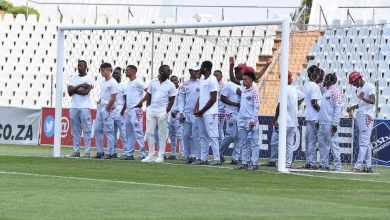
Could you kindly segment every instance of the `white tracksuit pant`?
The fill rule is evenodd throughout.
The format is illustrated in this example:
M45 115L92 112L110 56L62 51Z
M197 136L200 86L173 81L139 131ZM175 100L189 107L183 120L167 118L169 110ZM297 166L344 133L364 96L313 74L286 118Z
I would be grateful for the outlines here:
M139 147L139 156L141 157L145 157L144 139L143 128L143 121L144 113L142 109L140 108L131 108L127 110L125 123L126 131L126 145L123 150L123 155L128 156L133 156L134 154L134 150L136 142L137 143Z
M126 145L126 135L125 120L125 116L123 116L119 113L122 111L118 109L115 111L114 122L114 134L115 138L114 147L110 153L111 155L115 153L117 153L117 144L118 130L119 132L120 138L122 142L122 149L124 149Z
M320 154L321 166L324 167L329 167L329 150L332 149L333 161L336 169L341 170L342 168L340 154L340 147L338 141L339 141L338 134L338 130L337 132L333 134L331 130L332 128L332 124L320 124L318 135L319 146Z
M208 157L209 153L209 146L211 145L212 150L213 154L214 160L219 161L220 159L219 149L218 138L219 137L218 130L218 114L203 114L200 118L199 116L198 125L199 132L201 147L201 154L200 158L202 161L206 161Z
M232 154L232 159L235 160L239 160L241 153L240 147L238 141L238 132L237 121L238 113L226 113L225 117L226 125L225 135L221 143L220 148L220 154L225 156L228 148L231 143L234 143L234 148Z
M180 123L179 118L179 113L177 113L175 118L174 118L171 116L169 117L168 126L169 133L169 137L171 141L171 151L170 155L175 156L176 156L176 150L178 146L179 148L179 152L180 156L183 156L184 155L183 151L182 136L182 123Z
M158 138L159 136L158 144L159 148L158 155L160 157L164 157L165 153L166 142L168 133L168 122L167 113L165 112L155 113L151 113L147 111L146 114L146 137L148 142L149 148L149 152L148 156L149 155L155 156L155 150L154 146L155 140L155 130L158 125Z
M191 113L184 113L185 120L182 126L182 138L184 151L184 155L182 156L189 157L196 157L196 159L200 159L200 152L199 150L197 155L194 149L200 149L200 143L198 130L197 123L197 118Z
M370 140L372 132L373 126L373 120L370 116L363 114L359 115L357 115L356 121L358 126L359 134L359 151L357 159L355 166L355 169L361 169L362 165L365 161L367 169L371 167L372 145Z
M295 127L287 127L286 140L286 166L291 166L293 161L294 144L295 132ZM271 162L276 162L278 158L278 151L279 137L279 133L277 129L274 129L272 134L271 141L271 149L269 160Z
M318 131L315 126L315 121L306 121L306 134L305 138L306 144L306 164L315 165L316 163L316 146L318 142Z
M98 153L102 153L103 151L103 130L106 135L107 139L107 145L106 154L110 154L111 153L114 146L115 140L116 139L114 135L114 116L115 118L114 110L110 112L107 112L105 108L106 108L106 104L99 104L97 108L96 118L95 125L95 134L96 148Z
M243 127L239 126L238 129L238 143L241 149L242 155L242 163L243 165L248 164L249 161L251 161L252 165L258 165L259 155L259 150L260 152L259 145L259 128L257 124L256 126L249 130L247 127Z
M70 111L71 131L73 138L73 151L75 152L79 152L80 148L80 141L82 132L83 130L85 149L85 153L90 153L91 140L91 136L92 122L90 109L82 108L71 108Z

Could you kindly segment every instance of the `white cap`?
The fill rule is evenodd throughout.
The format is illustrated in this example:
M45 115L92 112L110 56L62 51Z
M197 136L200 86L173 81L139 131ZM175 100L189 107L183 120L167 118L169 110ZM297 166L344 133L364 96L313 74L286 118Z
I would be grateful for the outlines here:
M199 70L200 69L198 65L194 64L190 64L188 67L188 70Z

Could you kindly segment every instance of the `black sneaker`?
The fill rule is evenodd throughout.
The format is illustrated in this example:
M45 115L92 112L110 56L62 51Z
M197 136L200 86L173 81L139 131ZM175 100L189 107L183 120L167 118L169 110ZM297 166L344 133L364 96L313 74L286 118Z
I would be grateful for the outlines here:
M130 156L122 155L120 159L121 160L134 160L134 156Z
M139 156L137 159L140 161L146 158L144 157L146 156Z
M172 155L168 156L167 160L176 160L176 156Z
M208 161L206 159L205 161L201 160L200 161L198 165L208 165Z
M364 172L360 169L354 168L353 168L353 172L358 173Z
M320 166L320 168L319 169L323 171L330 171L330 168L327 166Z
M92 158L97 159L101 159L105 156L104 152L100 152L96 153L96 155Z
M307 169L312 170L316 170L319 168L315 165L309 165L311 166Z
M222 156L221 154L220 159L221 164L223 164L225 161L225 159L223 155Z
M239 163L239 161L237 160L232 159L230 163L232 165L238 165Z
M75 157L76 158L80 157L80 152L74 152L69 156L71 157Z
M373 173L373 171L371 167L368 167L364 169L364 172L367 173Z
M118 158L117 153L113 153L115 154L111 154L111 158Z
M241 170L247 170L248 169L248 165L247 164L244 164L237 166L236 169Z
M106 154L104 158L105 159L111 159L111 154Z
M265 165L271 167L276 167L276 162L272 162L270 161Z
M203 162L199 159L195 159L192 163L192 165L200 165L201 162Z
M190 164L195 161L195 158L190 157L186 157L188 158L185 160L185 163Z
M218 166L222 165L221 161L214 160L209 164L212 166Z
M258 165L253 165L251 168L251 170L259 170L259 169Z

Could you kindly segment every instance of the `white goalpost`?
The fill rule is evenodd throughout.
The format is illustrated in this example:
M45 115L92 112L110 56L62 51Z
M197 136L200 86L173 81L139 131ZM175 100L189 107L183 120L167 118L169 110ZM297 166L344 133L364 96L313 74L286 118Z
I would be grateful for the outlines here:
M68 56L79 56L72 53L65 53L67 50L67 33L74 32L89 32L92 37L98 31L127 31L126 33L133 31L153 33L152 37L147 37L146 44L150 38L152 43L150 48L147 46L152 51L151 55L152 59L147 62L149 66L144 68L150 68L149 74L155 72L156 66L164 61L153 57L156 52L155 47L158 51L159 42L156 39L155 35L161 35L169 33L173 36L168 42L175 40L175 37L179 36L183 38L182 32L176 32L172 30L181 29L194 29L196 34L198 34L201 41L216 45L213 50L216 51L215 47L227 48L233 39L238 39L236 45L246 44L246 50L252 51L250 46L257 38L255 29L253 29L252 35L246 39L245 31L241 30L240 35L234 36L230 30L230 34L220 38L220 32L211 38L208 30L206 34L200 36L196 29L215 29L220 30L224 28L246 27L267 26L279 26L282 33L279 62L280 68L280 91L279 89L280 101L279 129L278 168L278 172L289 172L285 165L286 159L286 134L287 126L286 122L287 114L287 95L289 55L290 21L287 19L276 19L272 20L249 21L235 22L220 22L198 23L174 24L158 24L136 25L132 24L102 25L59 25L57 36L57 49L55 103L55 129L54 136L53 157L61 157L61 122L63 106L63 91L66 78L64 74L65 67L64 63ZM217 52L222 56L221 60L227 60L226 56L237 56L233 52L232 54L221 52ZM237 61L248 62L248 54L237 57ZM78 36L73 38L75 44L80 40ZM199 56L195 62L199 63L200 60L206 58ZM225 70L227 69L222 64L216 67ZM210 47L202 46L201 51L207 50ZM96 63L100 63L104 56L100 59L96 58ZM257 61L251 61L255 68ZM211 57L213 60L216 56L211 53ZM182 59L188 58L184 56L179 58ZM238 49L233 50L236 54ZM190 51L194 48L190 46ZM259 54L256 54L256 60ZM127 59L126 56L121 59ZM122 45L126 45L125 41ZM121 46L117 48L123 49ZM175 65L175 60L172 64ZM192 38L192 42L195 42ZM109 47L110 50L114 50Z

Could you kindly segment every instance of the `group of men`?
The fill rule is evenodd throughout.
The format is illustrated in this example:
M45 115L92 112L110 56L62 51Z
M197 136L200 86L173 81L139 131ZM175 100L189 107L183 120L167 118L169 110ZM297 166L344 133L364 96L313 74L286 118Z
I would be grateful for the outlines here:
M121 160L134 160L134 148L137 143L139 147L138 159L144 162L162 163L166 159L176 159L177 148L180 155L188 164L203 165L208 164L209 151L211 146L213 159L209 165L219 166L224 162L229 146L233 144L231 164L236 165L238 169L258 169L259 162L259 125L258 121L259 101L259 94L256 82L264 73L269 63L259 73L245 64L234 65L234 59L230 57L229 82L225 83L222 79L224 74L219 70L212 71L213 64L209 61L204 61L200 67L193 65L188 66L189 79L179 84L178 77L171 75L172 71L168 65L161 65L157 77L146 86L137 76L137 67L130 65L126 67L125 73L129 80L121 83L121 68L117 67L113 71L110 63L101 63L100 70L103 79L100 86L100 98L97 104L96 122L94 128L97 152L94 158L101 159L117 158L117 137L118 131L123 145ZM304 168L329 170L329 152L332 151L335 170L341 170L340 147L338 143L338 131L343 103L340 91L336 86L337 78L335 74L327 74L324 78L324 70L312 65L308 70L308 80L302 93L292 85L293 80L290 71L288 76L287 119L287 141L286 167L291 167L293 160L293 147L295 139L295 129L298 125L298 108L304 99L306 103L305 119L306 123L306 164ZM68 87L68 93L72 98L70 114L73 139L73 157L80 157L80 143L82 130L84 135L85 149L85 157L90 157L92 123L90 110L91 104L89 94L94 85L94 79L87 74L87 63L82 60L78 62L78 73L71 80ZM371 145L370 138L373 121L375 98L374 85L364 81L360 73L352 72L349 77L349 83L358 88L359 103L347 108L348 114L357 109L357 122L359 130L359 156L353 171L371 172ZM268 166L275 166L277 159L279 104L276 110ZM143 130L144 102L146 102L146 130L145 135L150 148L146 156ZM316 148L318 142L320 153L320 166L316 167ZM165 156L165 147L169 136L171 149L170 155ZM107 145L105 153L103 147L103 135L107 136ZM362 169L364 161L367 165ZM158 149L157 155L154 147Z
M329 165L329 157L330 151L332 152L334 168L332 170L342 171L341 152L338 140L339 138L338 131L340 127L340 121L343 103L341 91L337 87L337 78L335 74L328 74L324 77L324 71L315 65L309 67L307 72L309 80L305 83L304 92L301 92L292 85L292 75L289 71L288 79L287 98L287 132L286 143L286 167L290 168L292 164L295 138L295 130L298 126L298 108L304 99L306 103L305 115L306 133L306 160L305 169L310 169L331 170ZM357 96L359 103L351 106L346 109L351 119L353 116L352 112L357 109L356 118L359 134L359 151L356 163L353 170L355 172L361 172L372 173L371 162L371 157L372 147L370 139L373 126L373 119L375 111L375 87L370 83L363 80L362 75L355 71L349 74L349 84L357 88ZM268 166L276 166L279 135L278 130L279 105L278 104L273 122L274 127L271 140L271 151ZM317 146L318 145L320 157L320 166L316 165ZM361 166L365 163L364 167Z

